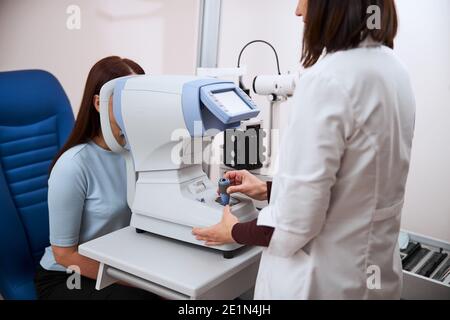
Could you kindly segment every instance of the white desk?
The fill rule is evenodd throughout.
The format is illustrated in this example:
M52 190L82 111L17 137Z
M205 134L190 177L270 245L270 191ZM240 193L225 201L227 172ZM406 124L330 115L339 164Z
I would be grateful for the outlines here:
M168 299L235 299L254 287L262 249L257 247L242 248L232 259L224 259L222 253L210 249L188 244L147 233L138 235L133 227L127 227L79 246L79 253L85 256L100 262L100 267L96 287L98 291L120 280Z

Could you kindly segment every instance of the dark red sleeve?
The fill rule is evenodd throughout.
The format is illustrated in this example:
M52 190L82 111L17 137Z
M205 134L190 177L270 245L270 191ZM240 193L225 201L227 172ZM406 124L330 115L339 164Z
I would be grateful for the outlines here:
M232 236L235 241L240 244L246 245L250 245L268 247L274 230L272 227L260 226L257 225L257 219L251 221L243 223L239 223L235 224L232 230ZM271 186L272 182L267 182L267 189L268 199L270 202Z
M235 224L232 230L232 236L235 241L240 244L247 245L261 246L268 247L274 230L272 227L260 226L257 225L257 219L248 222Z

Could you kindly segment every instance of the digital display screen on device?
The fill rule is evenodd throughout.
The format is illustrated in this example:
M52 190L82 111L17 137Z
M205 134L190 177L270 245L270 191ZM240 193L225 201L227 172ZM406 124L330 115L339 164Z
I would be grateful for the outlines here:
M233 91L227 91L218 93L214 93L214 97L219 101L227 111L226 112L230 115L234 115L246 112L250 109L251 109L247 104L236 92L232 90Z

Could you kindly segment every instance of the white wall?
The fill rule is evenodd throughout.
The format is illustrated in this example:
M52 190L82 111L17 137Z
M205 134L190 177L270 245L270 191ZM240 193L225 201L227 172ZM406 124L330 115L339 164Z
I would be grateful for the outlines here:
M65 88L74 109L77 112L88 71L97 60L109 55L120 55L136 60L149 73L172 73L193 74L195 70L198 24L198 0L25 0L0 0L0 71L35 68L44 69L54 73ZM81 8L81 30L67 30L66 21L69 16L66 12L67 7L73 4Z
M412 158L403 218L403 227L408 230L442 239L450 242L450 18L450 2L446 0L423 1L419 0L397 0L400 19L400 30L396 50L409 69L416 95L417 109L416 127Z
M445 240L450 242L450 18L450 2L446 0L425 1L421 0L397 0L400 20L400 28L395 50L410 71L417 99L417 111L416 132L410 173L407 189L406 202L403 214L403 228L415 232ZM302 27L300 19L293 15L298 0L225 0L223 7L222 33L220 55L220 67L235 66L238 52L247 41L260 38L270 41L279 51L283 71L295 70L298 66ZM272 51L260 45L248 49L243 60L248 67L250 76L260 73L275 73ZM289 105L285 110L281 122L286 121L289 111ZM257 97L260 106L266 108L267 102Z

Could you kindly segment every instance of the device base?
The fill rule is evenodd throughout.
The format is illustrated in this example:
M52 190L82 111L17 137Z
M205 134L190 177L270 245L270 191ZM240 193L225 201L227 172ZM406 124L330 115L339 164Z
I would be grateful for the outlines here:
M192 234L192 227L173 223L138 214L133 214L131 222L131 226L134 227L137 233L141 231L147 232L172 239L196 245L206 248L221 252L226 259L233 258L236 254L237 250L243 246L236 243L217 246L206 246L204 242L197 240Z
M241 248L239 248L229 251L223 251L219 249L212 248L208 248L215 251L221 251L224 259L230 259L234 258L237 253ZM135 228L135 232L138 234L149 233L155 234L138 228ZM184 242L181 240L173 239L171 240L176 240L182 242ZM158 235L157 233L156 235ZM161 236L160 234L159 236Z

